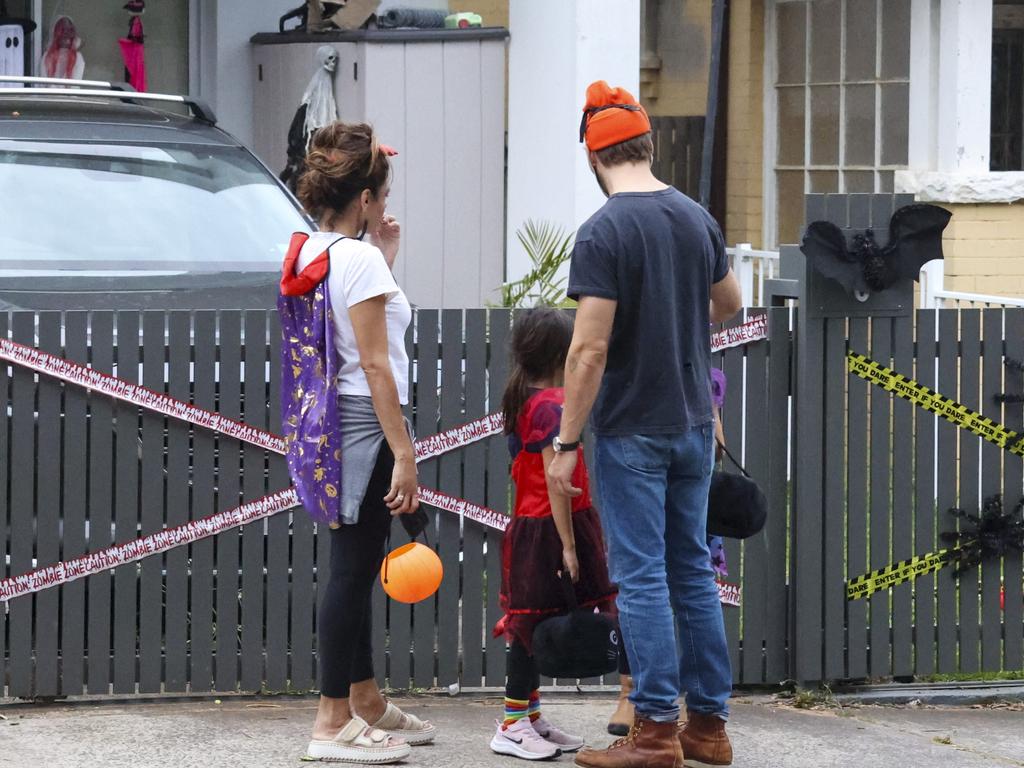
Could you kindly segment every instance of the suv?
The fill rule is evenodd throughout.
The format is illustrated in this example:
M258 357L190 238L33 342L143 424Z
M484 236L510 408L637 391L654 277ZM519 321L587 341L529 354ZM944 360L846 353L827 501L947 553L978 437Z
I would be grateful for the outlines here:
M0 77L0 221L0 309L218 309L273 308L280 268L291 232L312 227L296 201L280 182L250 151L216 125L214 115L202 102L179 96L140 94L106 82Z

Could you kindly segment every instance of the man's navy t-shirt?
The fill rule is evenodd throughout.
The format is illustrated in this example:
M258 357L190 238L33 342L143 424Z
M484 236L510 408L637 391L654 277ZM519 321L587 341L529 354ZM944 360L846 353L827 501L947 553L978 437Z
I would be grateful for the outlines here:
M574 245L567 293L572 299L588 296L617 300L605 375L592 414L593 431L599 435L674 434L711 422L709 305L711 285L725 278L729 268L721 232L715 220L694 201L671 187L657 192L616 193L579 229Z

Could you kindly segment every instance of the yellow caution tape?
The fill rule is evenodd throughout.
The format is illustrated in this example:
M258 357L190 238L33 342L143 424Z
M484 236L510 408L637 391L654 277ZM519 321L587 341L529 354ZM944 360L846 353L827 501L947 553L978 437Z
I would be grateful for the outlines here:
M952 549L946 549L911 558L870 572L847 582L847 600L854 600L868 597L875 592L886 589L936 571L951 563Z
M969 408L875 362L863 355L850 351L847 355L847 365L848 371L963 428L984 439L1019 456L1024 456L1024 440L1017 440L1019 434Z

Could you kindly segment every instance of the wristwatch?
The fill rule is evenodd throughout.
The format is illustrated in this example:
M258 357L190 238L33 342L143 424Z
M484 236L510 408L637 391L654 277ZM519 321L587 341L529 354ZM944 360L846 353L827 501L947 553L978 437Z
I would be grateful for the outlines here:
M570 443L562 442L556 434L552 442L552 448L557 453L565 453L577 451L581 443L581 439Z

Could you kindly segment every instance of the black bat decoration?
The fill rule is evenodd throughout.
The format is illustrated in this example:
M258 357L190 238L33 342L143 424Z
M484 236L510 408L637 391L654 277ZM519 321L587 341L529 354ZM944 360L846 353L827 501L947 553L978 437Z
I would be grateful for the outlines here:
M941 533L941 541L958 545L950 554L950 559L955 565L955 574L959 574L990 558L997 558L1014 551L1024 551L1024 498L1011 510L1005 510L1000 496L996 495L986 499L980 516L971 514L962 509L954 508L948 512L966 523L960 531Z
M847 291L864 293L881 291L906 278L917 280L922 265L931 260L942 258L942 233L952 214L939 206L924 204L911 204L896 210L890 219L888 244L883 247L877 244L873 230L869 229L853 238L852 248L848 247L842 230L832 222L817 221L808 225L800 249L819 273L840 283Z

